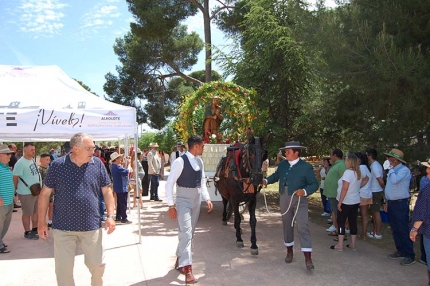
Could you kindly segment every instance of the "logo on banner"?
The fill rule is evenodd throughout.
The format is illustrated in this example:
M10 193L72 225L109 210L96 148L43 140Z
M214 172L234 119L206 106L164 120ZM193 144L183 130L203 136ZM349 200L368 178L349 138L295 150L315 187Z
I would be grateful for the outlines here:
M120 117L112 111L110 111L108 112L101 117L101 120L107 120L109 121L118 120L119 122L120 118Z

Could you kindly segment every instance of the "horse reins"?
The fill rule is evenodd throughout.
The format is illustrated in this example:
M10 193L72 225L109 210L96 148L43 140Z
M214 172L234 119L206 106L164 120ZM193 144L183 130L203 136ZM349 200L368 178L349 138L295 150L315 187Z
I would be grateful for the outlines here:
M294 214L291 224L291 227L295 226L294 225L295 218L297 214L299 208L300 202L301 197L299 195L298 197L298 203L295 211ZM284 213L280 214L283 216L289 211L292 204L293 196L297 194L294 192L291 197L289 205L287 209Z

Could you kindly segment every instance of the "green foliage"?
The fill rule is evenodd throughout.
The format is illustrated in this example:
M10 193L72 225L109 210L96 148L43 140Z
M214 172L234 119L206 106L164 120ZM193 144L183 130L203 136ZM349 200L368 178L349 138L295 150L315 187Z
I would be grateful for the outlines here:
M131 33L126 34L123 38L117 39L114 49L122 65L117 67L117 75L109 73L105 76L106 80L104 87L108 100L124 105L137 107L137 123L149 123L152 128L161 129L168 123L168 118L176 114L176 107L181 95L181 90L171 90L166 79L181 75L182 71L189 70L197 61L197 56L203 47L203 43L195 32L188 34L185 26L179 26L171 31L171 36L160 40L147 39ZM162 72L167 70L167 74Z
M175 121L175 128L179 136L182 140L186 140L190 135L195 134L203 135L203 123L205 108L208 105L212 104L212 98L217 95L222 99L220 104L222 109L223 119L219 130L219 134L223 134L222 142L227 141L232 142L237 139L244 140L246 135L246 131L249 127L254 130L256 134L264 133L268 114L258 109L256 102L258 97L254 90L245 89L231 82L211 82L202 85L199 89L192 94L186 96L180 108L180 114Z

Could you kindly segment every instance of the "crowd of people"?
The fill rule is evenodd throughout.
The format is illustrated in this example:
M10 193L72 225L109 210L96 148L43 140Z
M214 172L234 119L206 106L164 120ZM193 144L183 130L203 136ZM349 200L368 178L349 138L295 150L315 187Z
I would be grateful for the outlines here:
M17 208L22 207L23 238L34 240L53 234L57 280L59 284L72 284L75 249L80 244L87 266L91 273L93 285L102 285L102 278L105 267L102 244L102 224L111 234L118 224L130 224L126 210L130 190L134 192L133 207L142 207L142 196L149 195L151 201L161 201L158 194L159 180L164 179L164 166L168 160L155 141L142 150L137 148L126 155L123 148L97 147L89 134L77 133L70 139L70 152L59 156L54 152L40 154L38 164L36 160L36 149L33 143L25 143L20 156L15 145L0 145L0 254L11 252L3 241L11 222L12 212ZM421 163L418 184L419 194L410 224L410 195L411 172L406 165L403 152L397 148L383 154L387 163L381 165L377 160L378 152L369 147L365 152L350 153L345 156L341 149L334 149L328 158L324 158L322 167L318 172L321 179L320 189L323 213L333 224L326 231L338 242L329 248L343 252L348 233L351 241L345 245L347 249L357 251L357 239L383 239L381 209L388 213L396 250L388 258L401 259L400 264L404 266L412 265L415 261L413 243L419 236L421 244L421 262L427 264L426 258L430 253L430 161ZM213 206L206 188L203 162L200 157L204 149L203 137L191 136L188 140L189 151L185 150L183 142L178 142L175 150L170 156L171 170L166 186L166 197L169 217L178 221L178 233L179 241L176 253L177 258L175 266L185 277L187 283L198 282L192 272L191 243L200 211L200 202L202 197L211 213ZM280 203L286 252L285 263L293 262L294 225L297 225L301 250L304 254L306 269L311 270L315 268L311 257L312 247L308 221L308 196L318 191L318 182L312 165L301 159L301 151L306 148L297 141L290 141L280 148L279 164L274 173L263 180L262 185L279 183ZM362 218L361 232L359 235L357 221L359 212ZM268 161L263 161L264 172L268 171ZM372 228L368 226L368 216L372 218ZM172 193L176 185L176 198ZM428 272L430 283L430 266Z

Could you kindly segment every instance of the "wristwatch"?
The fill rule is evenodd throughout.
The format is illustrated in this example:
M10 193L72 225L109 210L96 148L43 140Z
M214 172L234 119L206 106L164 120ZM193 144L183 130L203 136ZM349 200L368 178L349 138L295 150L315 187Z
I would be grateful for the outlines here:
M115 219L115 216L113 215L110 215L106 216L107 219L112 218L110 219Z
M417 232L418 229L414 227L413 226L410 230L410 232Z

